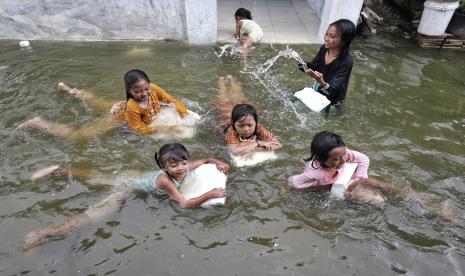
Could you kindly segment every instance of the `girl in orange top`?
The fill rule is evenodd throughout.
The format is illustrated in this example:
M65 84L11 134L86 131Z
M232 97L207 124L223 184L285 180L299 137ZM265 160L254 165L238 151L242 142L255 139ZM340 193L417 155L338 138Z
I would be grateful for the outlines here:
M84 141L94 136L101 135L115 128L124 125L125 120L131 128L141 134L150 133L161 129L161 126L152 128L148 126L155 118L162 104L167 104L174 103L181 117L185 117L187 113L185 106L178 100L169 95L165 90L150 82L148 77L143 71L137 70L131 70L125 74L124 78L126 89L127 101L121 101L111 105L111 103L98 98L91 92L75 88L71 88L62 82L58 83L58 90L86 103L97 111L104 114L101 120L96 121L84 128L74 128L67 125L46 120L41 117L36 117L29 120L19 126L18 128L33 128L41 130L57 137L66 138L76 141ZM164 130L176 129L174 127L163 127Z
M246 101L240 85L236 82L232 76L219 78L218 84L219 94L218 100L214 104L218 110L222 124L225 128L225 139L231 154L240 156L250 154L258 150L274 150L283 146L274 135L264 127L258 123L258 116L256 110L252 105L244 103Z
M160 110L162 104L175 104L177 110L183 119L188 114L186 108L182 102L172 97L164 90L155 84L151 83L146 73L140 70L131 70L125 74L124 78L127 100L127 104L125 114L125 119L129 126L140 134L147 134L159 130L160 126L156 128L148 126L153 122Z

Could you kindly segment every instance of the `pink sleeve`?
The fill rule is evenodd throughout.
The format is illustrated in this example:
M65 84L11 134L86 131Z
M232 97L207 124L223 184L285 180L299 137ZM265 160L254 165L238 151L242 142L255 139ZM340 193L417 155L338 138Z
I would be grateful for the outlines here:
M308 165L307 166L303 173L298 175L296 175L289 177L288 181L290 186L297 189L307 188L313 186L318 185L319 180L321 177L319 173L321 171L317 169L314 169Z
M348 154L347 162L359 163L358 164L358 165L354 175L355 178L366 179L368 178L368 173L369 161L370 163L368 156L360 152L352 150L347 149L347 156Z

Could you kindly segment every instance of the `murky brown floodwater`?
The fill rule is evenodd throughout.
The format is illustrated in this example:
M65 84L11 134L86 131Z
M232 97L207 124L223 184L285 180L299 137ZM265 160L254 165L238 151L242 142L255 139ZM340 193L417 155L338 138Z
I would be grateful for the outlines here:
M465 159L465 59L463 53L421 49L411 41L387 34L373 38L357 38L353 46L354 67L344 113L339 116L332 112L327 116L310 112L291 94L309 84L309 79L296 68L295 62L281 57L264 75L253 74L267 60L274 57L285 45L260 45L252 54L249 66L244 68L239 58L228 55L218 58L215 54L216 46L194 47L173 43L139 42L89 43L32 41L32 49L20 49L15 41L0 41L0 141L1 146L0 221L0 274L61 275L280 275L386 275L399 274L422 275L461 275L465 273L464 169ZM99 116L91 108L57 91L56 84L60 79L72 85L92 91L103 98L114 101L124 99L123 74L133 68L144 69L155 82L186 102L189 108L202 115L204 119L195 138L183 141L195 159L209 155L229 160L223 137L214 127L219 123L211 106L216 96L216 77L232 74L242 81L247 97L260 108L261 121L284 142L278 160L251 168L232 168L228 183L228 197L226 207L206 209L181 209L173 201L149 195L133 194L119 211L99 223L89 225L42 246L28 257L21 250L21 241L28 231L64 221L107 196L112 188L76 178L48 177L34 184L28 179L34 171L55 164L77 168L88 168L95 177L136 169L154 170L153 154L163 142L136 135L124 128L80 144L55 138L37 131L14 130L22 121L37 116L79 127L93 123ZM331 200L326 193L308 191L291 191L286 188L286 177L304 169L302 158L308 156L311 137L320 130L332 130L342 135L350 147L368 154L371 159L370 173L411 191L429 202L432 207L401 196L390 195L385 205L381 207L345 200ZM314 56L318 46L293 46L306 60ZM454 211L458 216L452 221L444 219L436 210Z

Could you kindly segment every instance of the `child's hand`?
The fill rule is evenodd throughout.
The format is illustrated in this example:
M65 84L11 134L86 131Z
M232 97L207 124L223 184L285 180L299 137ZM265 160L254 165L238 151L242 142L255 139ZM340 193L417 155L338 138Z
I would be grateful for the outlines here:
M239 34L235 33L234 36L235 39L238 40L239 40L240 36Z
M207 193L209 198L221 198L226 197L226 194L225 189L221 188L214 188Z
M315 71L311 69L307 69L305 72L310 76L314 78L317 82L321 83L323 80L323 74L317 71Z
M257 140L257 142L258 146L266 149L267 150L272 150L275 148L273 147L278 147L279 145L279 143L271 141L268 142L264 141Z
M228 174L229 170L229 165L221 161L217 160L217 162L215 164L218 170L224 173L224 174Z

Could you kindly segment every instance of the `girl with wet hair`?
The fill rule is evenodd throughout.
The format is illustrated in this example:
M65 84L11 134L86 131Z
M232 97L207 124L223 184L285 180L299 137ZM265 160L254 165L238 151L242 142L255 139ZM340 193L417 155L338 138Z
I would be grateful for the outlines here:
M93 93L75 88L71 88L62 82L58 83L58 90L84 102L97 111L103 113L104 117L83 128L74 128L64 124L49 121L40 117L35 117L21 124L18 128L29 128L38 129L57 137L66 138L79 142L87 140L95 136L102 135L113 129L124 125L125 121L134 130L140 134L147 134L159 131L171 132L174 136L178 131L174 126L162 126L150 127L150 123L154 121L161 109L162 105L174 104L182 119L189 113L182 102L172 97L164 90L155 84L151 83L146 73L140 70L135 69L127 72L124 76L124 80L126 91L126 97L127 101L120 101L114 104L96 97Z
M353 63L350 51L350 46L355 34L355 25L349 20L345 19L341 19L330 24L325 34L324 43L320 48L318 53L311 62L299 63L299 69L314 79L313 89L327 97L331 102L330 106L340 107L346 96L348 85Z
M131 128L140 134L147 134L161 130L160 127L150 127L150 123L152 123L161 109L162 104L174 104L182 119L188 115L188 111L182 102L174 98L161 88L154 83L151 83L146 73L140 70L135 69L127 72L124 76L124 80L126 92L127 103L125 113L125 120Z
M245 103L246 101L240 85L231 75L220 78L218 82L218 100L214 103L219 112L220 117L225 134L225 138L228 148L233 155L238 156L246 155L258 151L270 151L278 149L282 146L278 139L269 131L265 127L258 123L258 117L256 109L253 105Z
M181 207L196 207L208 200L214 198L221 198L226 196L225 189L219 188L215 188L197 197L187 200L183 196L180 192L179 188L189 172L197 168L203 164L214 164L220 172L227 174L229 171L229 165L217 159L210 157L203 159L191 161L190 156L187 150L182 144L176 143L164 144L155 155L155 161L160 168L160 170L153 172L140 173L136 172L124 172L113 178L103 177L92 180L97 183L112 185L113 189L111 194L99 203L89 208L83 213L66 220L64 223L41 229L35 230L28 233L23 242L23 248L26 250L46 242L51 238L64 235L69 232L82 226L102 219L113 213L120 207L122 202L130 195L133 190L138 190L159 195L168 195L173 199L177 201ZM56 166L52 166L35 173L31 178L35 181L48 175L53 174L67 176L73 174L81 178L89 178L90 174L84 171Z
M291 188L301 189L313 187L320 188L324 187L329 188L342 176L346 162L357 163L357 168L346 192L351 197L370 203L379 204L384 202L384 197L375 190L369 188L369 186L382 190L395 191L400 190L386 184L379 180L368 176L369 159L365 154L347 148L341 136L335 133L323 131L318 133L313 137L310 148L311 154L310 158L303 159L308 163L303 173L289 177L288 182Z

